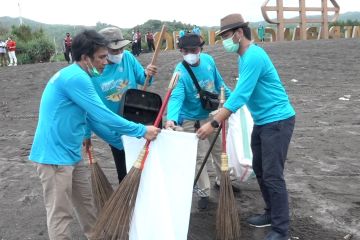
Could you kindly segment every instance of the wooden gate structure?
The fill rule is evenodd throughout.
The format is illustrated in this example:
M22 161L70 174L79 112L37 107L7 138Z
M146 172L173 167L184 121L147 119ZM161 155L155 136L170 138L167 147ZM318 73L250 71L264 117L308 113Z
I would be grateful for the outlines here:
M306 27L307 23L321 23L321 36L324 40L329 38L328 25L329 19L328 12L334 12L334 15L331 21L332 22L336 21L339 16L340 7L335 0L330 0L333 6L334 7L328 7L328 0L321 0L321 7L306 7L305 2L307 0L299 0L299 7L284 7L283 0L276 0L277 3L276 6L267 6L270 0L266 0L261 7L262 14L264 18L268 23L277 24L277 41L284 41L284 28L286 23L294 23L299 24L300 32L300 40L306 40L307 36L306 31ZM308 11L317 11L321 12L322 17L319 19L307 18L306 13ZM299 12L299 19L284 19L284 12ZM277 19L273 20L270 19L267 14L268 11L272 11L277 13Z

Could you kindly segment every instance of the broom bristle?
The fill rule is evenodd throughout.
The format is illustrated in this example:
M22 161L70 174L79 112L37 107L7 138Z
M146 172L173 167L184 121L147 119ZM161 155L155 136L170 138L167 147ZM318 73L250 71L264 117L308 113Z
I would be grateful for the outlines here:
M142 171L139 168L133 167L122 181L116 190L105 204L101 212L93 229L93 233L91 239L98 239L125 240L129 239L129 233L138 190Z
M230 179L229 171L222 171L221 174L219 201L217 213L216 230L216 240L239 240L241 235L240 230L240 226L239 215Z
M110 197L113 192L113 190L112 186L108 180L106 176L97 162L90 164L91 172L91 182L94 199L96 206L99 212L102 209L105 203Z

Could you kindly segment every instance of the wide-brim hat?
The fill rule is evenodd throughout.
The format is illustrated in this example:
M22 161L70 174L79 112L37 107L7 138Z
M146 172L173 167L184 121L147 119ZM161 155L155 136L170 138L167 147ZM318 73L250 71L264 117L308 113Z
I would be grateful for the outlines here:
M191 48L202 47L204 44L205 43L199 35L192 33L186 33L186 34L178 39L178 47L181 48Z
M107 47L114 50L122 48L132 42L123 38L123 35L120 29L116 27L108 27L99 31L99 33L105 37L109 42L108 46Z
M220 26L220 30L215 34L219 35L230 30L236 29L244 26L248 26L248 23L250 22L245 22L241 14L230 14L221 19Z

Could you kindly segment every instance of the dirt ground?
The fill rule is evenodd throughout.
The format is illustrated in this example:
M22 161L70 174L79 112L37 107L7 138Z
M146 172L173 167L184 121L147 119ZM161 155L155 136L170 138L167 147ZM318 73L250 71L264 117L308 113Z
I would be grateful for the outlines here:
M297 113L296 126L289 151L285 174L289 191L291 214L291 226L290 235L292 240L340 240L350 233L353 240L360 240L360 162L358 158L360 142L360 39L342 39L338 40L303 41L261 44L268 52L277 68ZM0 68L0 235L0 240L30 239L39 240L48 239L46 225L45 209L43 203L40 181L31 162L27 160L37 122L38 108L41 94L48 79L67 63L41 63L39 64ZM241 218L242 240L261 240L269 229L257 229L249 227L244 221L249 215L262 212L263 204L259 189L255 179L245 183L238 183L242 190L236 197ZM215 220L218 197L218 193L214 188L210 206L206 211L197 211L195 197L190 222L189 239L207 240L214 239ZM181 55L176 51L161 52L158 59L159 75L150 90L158 93L163 96L175 64L181 60ZM236 56L224 52L221 46L205 46L204 51L213 55L220 71L228 84L233 87L237 75ZM112 183L116 185L116 172L109 148L102 140L95 139L96 155L102 167ZM84 239L75 220L73 226L74 239ZM145 66L150 62L152 54L141 54L139 59Z

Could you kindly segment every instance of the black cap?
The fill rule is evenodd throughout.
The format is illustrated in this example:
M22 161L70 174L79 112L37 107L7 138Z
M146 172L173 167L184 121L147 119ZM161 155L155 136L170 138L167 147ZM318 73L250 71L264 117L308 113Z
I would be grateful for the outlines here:
M178 47L181 48L192 48L201 47L203 46L205 42L201 39L199 35L192 33L186 33L185 35L179 38Z

